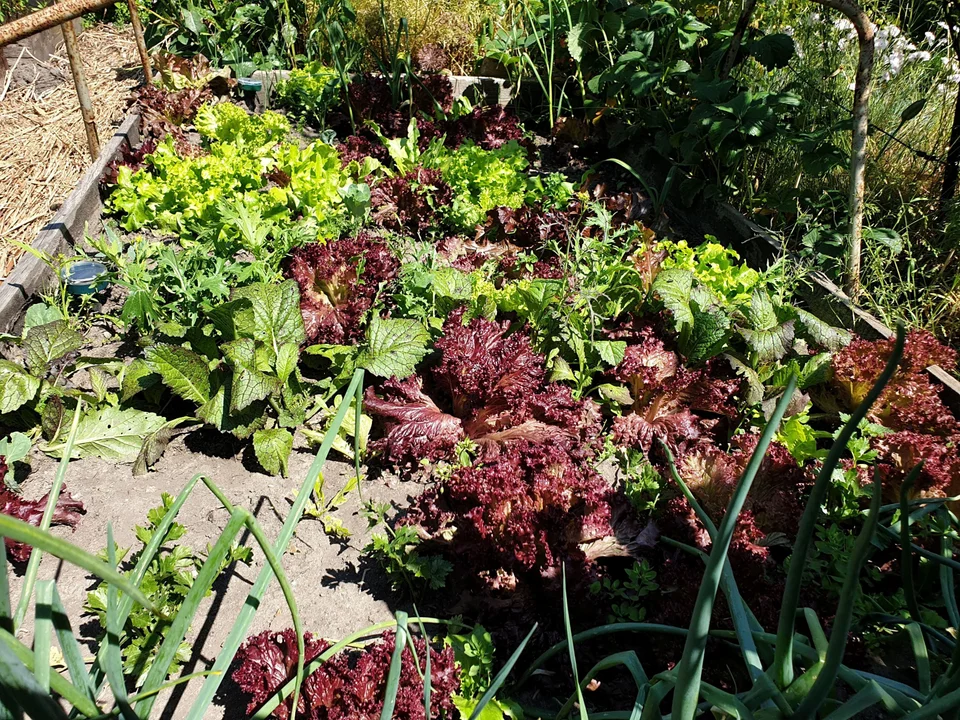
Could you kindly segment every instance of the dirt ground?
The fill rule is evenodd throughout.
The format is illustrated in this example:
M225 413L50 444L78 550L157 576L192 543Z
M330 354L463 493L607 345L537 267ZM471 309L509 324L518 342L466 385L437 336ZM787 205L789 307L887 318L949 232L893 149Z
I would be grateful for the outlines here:
M10 71L0 89L0 248L0 277L4 277L11 271L20 251L10 241L29 244L67 197L91 162L69 65L62 44L47 61L37 61L26 51L7 58ZM106 143L125 115L131 91L142 82L142 75L132 29L98 25L84 30L79 37L79 45L101 142Z
M133 526L144 523L147 511L160 504L162 491L175 496L192 476L199 473L213 479L232 501L253 511L270 539L277 537L292 498L314 457L305 451L291 456L289 478L274 478L257 471L244 453L233 454L201 431L176 440L149 474L134 478L129 467L92 458L71 462L65 484L72 495L83 501L87 511L75 531L58 527L53 531L92 553L105 548L107 523L112 523L117 544L121 547L137 545ZM305 629L333 641L371 624L392 619L392 607L396 599L379 570L362 564L359 552L370 536L358 493L353 491L335 515L352 533L350 540L338 542L324 534L320 521L303 519L283 560L298 603ZM251 567L239 563L221 577L197 614L203 624L192 627L188 637L194 648L194 656L183 672L201 671L216 658L250 588L264 563L263 555L255 549ZM87 592L97 584L82 571L45 556L39 578L55 578L73 627L87 641L95 639L100 629L96 621L81 611ZM189 530L181 541L200 552L219 535L229 515L201 482L177 518ZM293 625L277 582L272 583L250 628L249 634ZM415 484L386 477L363 483L363 499L400 504L420 489ZM27 497L40 497L50 489L56 470L56 462L36 453L31 459L33 469L22 485ZM240 717L241 700L230 695L230 680L224 680L218 700L207 712L206 718ZM201 683L197 680L178 689L162 718L170 720L186 715ZM353 474L353 466L331 459L325 469L325 492L331 497ZM12 577L11 592L14 604L19 596L22 577ZM29 643L32 607L20 637ZM251 536L244 543L256 547Z

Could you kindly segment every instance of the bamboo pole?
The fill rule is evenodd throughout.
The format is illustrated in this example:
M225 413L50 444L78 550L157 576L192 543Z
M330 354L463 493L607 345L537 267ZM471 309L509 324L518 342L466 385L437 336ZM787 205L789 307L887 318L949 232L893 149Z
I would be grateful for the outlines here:
M80 55L72 19L61 25L68 57L76 89L90 153L94 161L99 155L100 149L94 113Z
M137 4L137 0L127 0L131 21L144 74L144 83L148 85L152 84L152 69L144 37L143 27L139 17Z
M101 10L114 4L118 0L61 0L56 3L13 21L0 25L0 47L23 39L47 29L61 25L86 13Z

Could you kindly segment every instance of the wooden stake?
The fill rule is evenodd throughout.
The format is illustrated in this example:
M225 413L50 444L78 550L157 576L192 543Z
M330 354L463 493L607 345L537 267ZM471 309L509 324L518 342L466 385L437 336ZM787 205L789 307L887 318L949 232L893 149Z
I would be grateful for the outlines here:
M91 157L95 160L99 156L100 146L93 109L80 55L72 20L61 25L68 57L75 85Z
M137 0L127 0L131 21L144 74L144 83L148 85L152 84L152 69L144 37L143 27L139 17L137 4Z

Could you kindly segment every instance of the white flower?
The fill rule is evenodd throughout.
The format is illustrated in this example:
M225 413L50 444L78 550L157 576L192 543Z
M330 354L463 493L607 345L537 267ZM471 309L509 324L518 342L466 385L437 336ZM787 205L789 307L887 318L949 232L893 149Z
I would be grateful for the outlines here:
M896 49L890 53L887 59L887 63L891 74L894 75L898 74L902 67L904 58L902 51Z
M947 79L949 82L954 83L960 83L960 73L955 73L950 75Z
M936 44L937 40L936 36L930 31L926 31L924 34L925 40L927 44L933 46Z
M855 81L850 83L849 82L848 89L850 91L855 91L856 85Z
M917 61L926 62L931 59L931 54L927 51L916 51L908 55L906 59L907 64L908 63Z

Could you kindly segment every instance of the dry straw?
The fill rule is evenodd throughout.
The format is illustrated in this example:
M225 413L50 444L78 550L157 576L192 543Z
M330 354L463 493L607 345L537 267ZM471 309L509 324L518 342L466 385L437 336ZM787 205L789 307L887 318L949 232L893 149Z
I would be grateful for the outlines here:
M75 186L90 163L78 101L62 45L46 62L39 62L25 51L10 59L7 79L0 88L0 273L4 278L12 269L20 252L10 241L30 243ZM78 38L100 136L107 138L124 117L131 91L141 80L136 44L130 29L103 25L87 29ZM10 81L18 69L22 73L28 62L28 83L14 88Z

